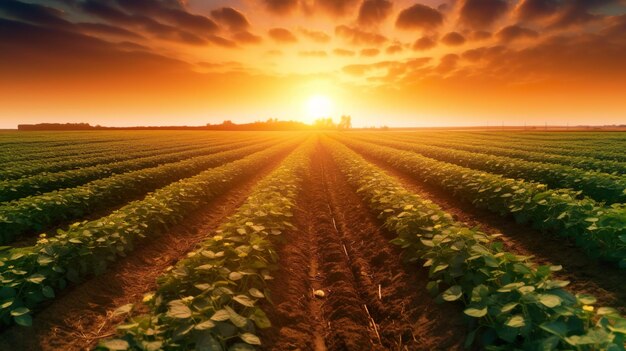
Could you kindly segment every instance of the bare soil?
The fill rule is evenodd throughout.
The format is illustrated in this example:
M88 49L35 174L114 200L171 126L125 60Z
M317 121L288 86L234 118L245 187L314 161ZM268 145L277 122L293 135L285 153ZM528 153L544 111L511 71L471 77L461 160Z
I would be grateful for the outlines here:
M466 333L459 305L439 305L426 292L427 273L422 269L402 264L399 250L388 242L393 236L381 229L380 225L333 163L326 151L320 146L315 154L311 173L305 181L295 218L296 227L302 229L288 234L285 242L279 250L281 268L273 284L273 300L277 307L271 316L275 327L263 333L266 350L449 350L461 349ZM314 297L313 290L324 290L325 298Z

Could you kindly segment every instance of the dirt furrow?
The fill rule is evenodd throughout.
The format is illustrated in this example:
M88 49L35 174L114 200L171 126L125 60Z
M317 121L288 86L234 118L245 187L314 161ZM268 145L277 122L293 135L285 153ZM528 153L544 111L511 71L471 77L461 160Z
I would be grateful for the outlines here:
M360 297L365 302L372 320L376 322L380 341L385 350L420 350L461 349L466 333L460 306L449 304L439 305L427 292L425 286L428 280L426 270L403 264L400 257L401 251L388 242L395 236L383 230L375 217L363 203L331 160L328 154L324 151L323 165L327 190L328 201L337 224L338 233L345 246L351 269L356 280Z
M70 351L91 349L100 339L112 336L121 317L116 317L113 312L122 305L140 302L144 294L156 288L156 279L165 269L181 259L242 204L257 182L274 168L282 158L276 158L249 180L236 184L201 209L189 215L184 222L173 227L165 233L145 240L127 257L110 266L107 272L66 290L49 306L37 314L34 319L34 324L32 328L12 327L0 335L0 350L59 350Z
M585 293L597 296L599 305L614 307L626 313L626 291L623 287L624 273L613 266L601 263L589 258L584 252L568 239L542 233L525 225L517 224L511 217L502 217L496 214L475 207L470 203L457 199L450 193L432 185L426 184L400 171L394 169L378 161L362 155L369 161L397 178L404 186L420 196L433 202L452 215L457 220L466 224L471 227L480 227L483 231L493 234L499 233L506 249L512 252L522 255L533 256L533 261L539 264L547 264L562 265L563 269L554 275L559 279L570 281L569 289L577 293Z

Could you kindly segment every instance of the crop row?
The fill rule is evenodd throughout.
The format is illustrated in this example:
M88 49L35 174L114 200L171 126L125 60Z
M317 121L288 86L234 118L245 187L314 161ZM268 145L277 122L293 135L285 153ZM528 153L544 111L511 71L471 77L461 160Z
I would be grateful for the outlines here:
M564 144L561 146L548 145L537 141L523 141L515 139L507 140L495 140L469 137L471 138L459 138L453 142L475 146L498 146L516 150L520 150L526 152L537 152L572 157L586 157L601 160L609 160L621 162L626 162L626 155L618 151L613 151L609 150L605 147L586 145L581 145L574 147L572 145ZM433 137L427 137L423 140L433 140Z
M154 142L149 149L142 148L138 148L136 143L129 143L121 147L115 147L103 149L94 154L88 155L83 154L74 156L62 156L57 159L30 160L21 162L11 162L0 171L0 179L15 179L33 175L44 172L49 173L62 171L108 163L118 162L169 153L188 151L209 145L213 146L227 143L223 140L215 139L217 140L197 141L190 143L177 140L173 142L169 141L163 142Z
M154 156L129 160L107 164L101 164L89 167L53 173L44 173L30 177L13 180L0 181L0 201L9 201L22 198L33 195L40 194L59 189L77 186L93 180L111 176L117 173L125 173L172 162L176 162L195 157L199 157L230 149L234 146L240 146L256 144L257 140L243 142L213 145L209 145L188 151L184 151L167 154L158 154Z
M239 145L230 146L228 151L218 152L181 161L121 174L106 178L93 181L82 186L55 191L38 196L28 197L8 203L4 206L0 206L0 245L9 244L22 235L43 230L57 224L72 220L79 219L95 211L107 209L123 203L180 179L192 176L208 168L224 164L271 146L275 142L267 142L249 146Z
M42 236L34 246L6 249L0 252L0 324L8 325L14 322L21 325L31 325L31 311L46 301L54 298L55 292L65 288L69 282L78 283L83 276L100 273L106 270L108 264L133 250L134 245L143 239L158 240L156 235L172 225L180 222L192 211L208 203L217 196L244 179L251 177L270 161L285 154L301 141L300 137L279 144L231 163L205 171L193 177L178 181L147 195L144 199L132 202L107 216L96 220L75 224L51 237Z
M484 208L501 215L512 215L519 223L529 223L539 230L556 233L560 235L572 237L590 256L613 262L626 269L626 226L626 206L622 204L614 204L609 207L603 206L589 198L577 199L578 193L568 189L549 190L544 184L506 178L502 176L475 170L431 159L412 152L404 151L348 138L341 138L342 142L358 152L389 165L425 182L444 189L480 208Z
M607 160L600 160L589 157L581 156L563 156L544 152L526 151L513 149L504 143L496 143L489 141L482 142L475 144L470 144L452 140L431 140L425 141L402 137L397 138L392 138L402 141L410 141L414 143L425 144L429 145L478 153L508 157L531 161L546 163L560 164L582 169L622 175L626 174L626 163L617 161Z
M568 166L528 161L507 157L481 154L418 143L399 142L378 137L363 139L370 142L395 148L416 152L424 156L470 168L500 174L509 177L535 181L545 184L552 188L570 188L581 191L585 195L598 201L603 201L610 204L615 203L626 202L626 178L622 176L617 176L604 173L583 170Z
M574 295L564 288L569 282L554 280L551 276L560 266L533 266L527 258L504 251L495 237L467 227L459 223L433 203L407 191L399 182L368 163L352 151L335 141L326 140L327 147L341 170L374 212L378 213L386 228L398 236L391 242L403 248L404 258L411 262L421 262L430 270L427 288L440 302L461 302L471 330L466 340L467 347L479 344L483 348L498 350L522 349L527 350L575 349L580 350L623 349L626 335L626 319L610 308L595 308L595 297L587 295Z
M249 350L262 343L256 332L257 328L268 328L271 324L259 303L269 295L268 284L271 288L272 271L278 266L275 247L276 237L292 227L292 218L296 197L301 186L304 173L309 166L312 143L308 142L295 151L271 174L259 182L245 203L195 250L159 278L157 291L148 295L144 300L148 305L149 313L133 317L119 329L123 334L118 338L101 343L102 348L142 350L150 349L169 350Z

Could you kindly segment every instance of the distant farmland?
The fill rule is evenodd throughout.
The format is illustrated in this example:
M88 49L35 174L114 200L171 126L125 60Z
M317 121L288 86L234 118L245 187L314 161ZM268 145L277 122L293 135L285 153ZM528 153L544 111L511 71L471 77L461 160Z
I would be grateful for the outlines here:
M626 132L543 132L422 130L377 132L94 131L76 132L0 132L0 350L458 350L464 349L525 350L624 350L626 335Z

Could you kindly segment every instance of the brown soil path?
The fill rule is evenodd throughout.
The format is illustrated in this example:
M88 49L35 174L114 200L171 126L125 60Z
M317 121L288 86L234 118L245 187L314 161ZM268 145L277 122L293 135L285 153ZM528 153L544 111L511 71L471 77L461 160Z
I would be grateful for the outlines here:
M298 202L299 207L295 219L299 231L289 234L286 242L279 250L282 269L273 284L273 299L278 307L274 319L275 328L264 335L266 350L417 350L460 349L465 337L461 311L455 305L438 305L426 292L427 273L417 267L409 267L402 264L399 250L387 241L393 237L381 229L380 225L332 162L329 155L320 145L315 153L312 169ZM313 289L322 289L326 295L323 299L313 297Z
M0 335L0 350L21 350L63 351L89 350L101 339L114 335L116 325L121 321L121 317L114 317L114 310L127 304L140 302L144 294L156 288L156 278L167 268L182 258L217 227L243 203L258 181L268 174L281 161L282 155L257 172L255 176L239 184L233 186L206 206L192 214L182 223L173 227L169 231L154 238L147 238L127 257L110 266L106 273L67 290L50 305L35 316L33 328L12 327Z
M398 179L405 187L421 197L430 200L452 215L457 220L466 224L470 227L480 227L484 232L494 234L503 234L501 238L507 250L522 255L533 256L533 263L563 265L563 270L554 275L559 279L571 281L568 287L572 292L592 294L597 298L599 305L615 307L623 313L626 312L626 289L624 289L624 271L607 264L600 263L588 257L581 249L577 247L568 239L542 233L525 225L517 224L512 217L503 217L485 210L474 207L471 203L461 201L448 192L437 187L423 182L405 173L392 168L382 162L363 156L369 161Z

